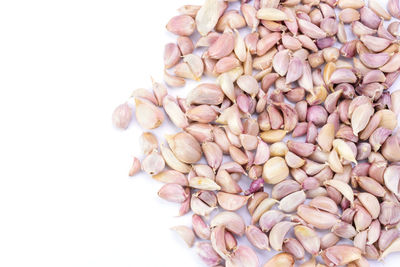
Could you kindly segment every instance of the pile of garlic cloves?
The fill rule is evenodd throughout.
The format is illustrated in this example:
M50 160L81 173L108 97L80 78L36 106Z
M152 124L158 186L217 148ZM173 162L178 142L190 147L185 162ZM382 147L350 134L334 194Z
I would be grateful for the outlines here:
M246 267L282 267L299 265L303 267L326 266L343 266L362 267L369 266L368 260L382 260L391 253L400 251L400 133L397 129L400 110L400 90L393 90L392 86L400 74L400 48L399 41L400 0L389 0L386 8L378 0L268 0L240 1L205 0L204 5L184 5L165 27L177 40L164 46L164 84L153 80L152 90L138 89L133 92L134 108L127 102L117 107L112 116L114 127L127 130L134 114L138 125L145 130L139 139L143 157L134 159L129 175L133 176L142 170L163 184L158 193L160 198L180 204L179 215L192 214L192 225L172 227L190 247L194 246L200 258L207 266ZM160 142L151 131L163 123L169 123L180 129L177 133L165 135L165 142ZM182 98L169 94L172 88L185 86L187 78L198 83ZM259 261L256 251L279 251L264 264ZM248 222L236 212L244 206L251 218ZM241 245L237 239L244 235L253 247ZM212 78L215 82L201 83L203 75ZM238 184L248 180L246 189ZM199 163L204 157L206 164Z

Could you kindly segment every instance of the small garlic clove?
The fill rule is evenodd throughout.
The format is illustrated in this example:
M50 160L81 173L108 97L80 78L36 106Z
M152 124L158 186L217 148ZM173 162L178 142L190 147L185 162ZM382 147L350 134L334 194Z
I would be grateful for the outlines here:
M240 77L239 78L237 81L238 86L245 92L250 95L253 96L257 95L259 88L257 80L252 76L248 75L244 75Z
M307 226L301 225L297 225L294 229L294 234L298 240L307 252L314 256L316 256L318 253L320 249L320 239L316 231Z
M287 233L291 230L290 229L296 225L296 223L291 222L287 221L283 221L278 223L271 229L271 230L269 234L269 239L271 248L277 251L281 251L282 250L283 242Z
M216 253L225 260L228 259L229 252L228 252L226 243L225 239L225 235L226 229L224 225L217 225L216 227L212 229L210 238L212 246Z
M398 136L394 135L393 135L389 137L388 137L385 142L381 149L382 154L385 158L386 159L393 162L396 162L400 160L400 139Z
M245 233L247 238L252 245L258 249L262 250L266 250L270 251L269 242L268 236L257 227L253 225L250 225L246 227L246 231Z
M335 265L344 265L359 259L361 258L361 250L355 247L347 245L336 245L334 246L326 249L322 252L322 256L326 264L332 263Z
M152 78L151 77L153 88L154 96L155 96L157 100L158 106L162 106L163 105L163 101L164 97L168 95L168 92L166 87L164 84L157 82Z
M383 251L379 258L379 260L383 260L388 255L391 253L395 252L399 252L400 250L400 238L398 238Z
M194 137L200 143L208 141L212 141L214 140L213 129L214 128L212 125L199 123L193 123L186 127L185 130L186 131Z
M357 78L352 70L348 69L336 69L331 75L329 81L329 83L337 84L342 83L355 83L357 80Z
M180 128L186 128L189 124L186 116L181 109L178 104L175 98L171 96L165 96L163 102L163 107L168 116L175 125Z
M387 48L392 42L389 40L384 38L372 36L373 35L362 35L360 38L360 40L370 51L375 52L381 52Z
M208 52L209 57L215 59L220 59L227 56L232 52L234 48L235 40L233 33L230 31L226 31L209 47Z
M165 70L164 71L164 80L166 84L172 87L183 87L186 83L185 79L181 77L174 76L170 74Z
M360 59L361 61L366 67L374 69L379 68L385 65L390 59L391 58L389 54L385 53L379 53L375 54L367 53L361 53L360 55Z
M391 19L391 15L380 5L378 1L374 0L370 0L369 2L368 0L368 7L372 10L380 17L386 20L390 20Z
M302 167L305 163L305 161L301 158L292 152L290 151L288 151L285 156L285 160L287 164L290 168L298 168Z
M350 224L343 222L338 222L332 227L331 231L336 235L342 238L346 238L350 239L354 237L357 233L354 227Z
M300 205L297 210L297 214L304 220L308 223L319 229L328 229L332 227L338 220L337 216L327 212L317 210L306 205Z
M362 192L357 195L357 197L360 201L361 203L370 214L374 220L375 219L378 218L378 217L380 213L380 205L378 200L375 196L371 194L366 192Z
M178 159L177 158L172 151L172 150L167 147L163 145L161 145L161 152L162 156L165 161L166 164L171 168L182 173L189 173L190 169L191 170L190 166L182 162Z
M121 129L127 129L129 125L132 118L132 108L127 104L129 103L125 103L120 105L114 110L114 111L112 115L112 122L115 127Z
M264 213L271 209L278 201L277 201L274 199L268 198L263 199L260 203L255 209L252 215L251 222L251 224L256 224Z
M197 31L203 36L207 35L209 32L213 30L217 23L220 16L218 0L207 0L197 13L196 16L195 20L197 28Z
M379 238L381 230L381 225L379 221L379 220L375 219L371 224L368 230L367 240L368 240L367 244L370 245L374 244Z
M286 13L276 8L262 8L257 11L256 17L261 20L276 21L281 21L288 20Z
M287 253L281 253L274 256L266 262L263 266L264 267L294 267L295 260L293 256L291 254Z
M140 172L141 168L141 164L138 158L134 157L134 159L131 167L129 171L129 176L131 177L135 175L139 172Z
M246 22L244 18L238 11L234 10L231 10L224 12L222 16L219 19L217 24L215 28L217 32L222 32L228 29L239 29L245 27L246 27ZM224 3L220 2L218 3L222 4Z
M378 245L379 249L382 251L386 250L393 241L397 239L400 235L400 232L395 228L391 228L393 229L382 230L379 238Z
M170 44L165 45L164 52L164 65L167 69L171 68L177 64L180 61L181 57L181 52L177 44L173 43L168 43Z
M391 15L396 18L399 19L400 19L400 4L398 0L389 0L387 6L387 8L390 14Z
M280 51L276 54L275 55L273 59L272 65L275 71L281 76L285 76L288 70L290 58L289 54L289 50L283 50L281 51Z
M264 192L256 192L249 200L247 206L248 211L250 215L253 215L254 211L262 201L269 197L268 193Z
M353 204L354 198L354 193L351 187L346 183L342 181L338 180L328 180L323 183L326 185L331 186L340 192L345 198L349 200L351 204Z
M195 239L195 235L193 231L193 230L186 226L175 226L170 229L174 231L185 241L185 243L190 247L192 247L194 243Z
M204 190L214 191L215 190L221 190L221 187L211 179L203 177L194 177L189 180L189 186L193 188Z
M284 159L280 157L274 157L270 159L264 164L262 177L263 177L265 182L271 184L276 184L282 181L289 176L289 169Z
M227 260L226 265L227 266L243 266L254 267L258 267L260 263L257 254L249 247L245 246L241 245L243 246L238 246L231 257Z
M185 190L181 185L175 184L165 184L159 191L158 193L159 197L163 198L163 199L171 202L182 203L188 198L188 195Z
M165 170L167 171L163 171L157 174L152 176L155 180L165 183L171 183L178 184L184 186L188 186L188 181L187 177L183 174L177 171L173 170Z
M300 31L304 34L313 39L320 39L325 38L327 34L320 28L314 24L310 22L303 19L298 19L298 23Z
M273 48L281 38L281 33L277 32L272 32L274 33L270 33L266 36L262 38L257 42L256 47L257 51L257 55L260 56L266 55L267 52L271 50L271 48Z
M365 176L360 176L355 178L359 186L367 192L368 192L378 197L383 197L386 193L386 192L382 186L375 180L369 177Z
M386 187L392 192L397 195L399 194L400 174L400 166L393 165L388 167L387 167L384 173L384 182Z
M165 162L163 158L158 151L154 150L149 154L148 154L142 162L142 170L151 175L155 175L159 173L163 170L165 166Z
M223 209L230 211L235 211L241 208L245 205L246 205L247 201L249 198L249 196L245 196L233 194L222 192L218 192L217 194L218 202Z
M180 160L185 163L195 163L200 160L202 155L202 151L199 143L193 136L185 132L181 132L171 136L166 136L168 143L171 149L174 153L176 157Z
M204 263L208 265L209 266L215 266L222 262L222 260L220 256L216 253L212 246L210 242L197 242L195 245L197 253Z
M302 61L298 58L294 57L290 59L287 72L286 79L286 83L289 84L298 80L303 74Z
M308 157L313 153L315 149L315 145L307 143L298 142L290 140L287 143L287 145L290 151L301 157Z
M217 184L221 187L221 191L225 191L224 192L236 194L242 192L242 189L229 173L225 170L224 169L220 169L217 174L215 180Z
M294 256L295 259L299 260L303 259L305 255L305 251L303 247L300 242L293 238L289 238L285 240L284 239L283 251L289 253Z
M263 232L269 232L276 224L280 222L284 219L286 215L282 212L278 210L269 210L262 215L259 221L259 224Z
M237 214L233 212L228 211L224 211L219 213L211 220L210 225L212 228L219 226L223 226L232 233L241 236L245 233L245 224L242 218Z
M368 7L364 7L360 9L360 19L363 24L368 27L372 29L376 29L378 28L381 21L381 18L373 11L369 8Z
M303 192L305 191L298 191L287 196L282 199L281 200L279 205L278 208L283 211L287 213L288 213L292 212L296 210L298 206L304 203L306 199L306 194Z
M207 240L210 239L211 233L209 226L208 226L202 218L202 217L196 214L193 214L192 219L192 224L193 230L195 233L199 238Z
M186 15L181 15L173 17L166 26L166 29L172 33L173 33L180 36L189 36L193 33L196 26L195 23L194 19L190 16Z
M331 198L324 196L318 196L314 198L309 202L309 206L317 209L320 210L328 212L332 214L338 214L338 208L336 204Z

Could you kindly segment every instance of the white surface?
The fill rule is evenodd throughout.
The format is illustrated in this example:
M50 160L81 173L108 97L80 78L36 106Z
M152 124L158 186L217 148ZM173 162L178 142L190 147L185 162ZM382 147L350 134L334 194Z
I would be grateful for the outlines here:
M202 266L193 250L189 250L168 228L178 224L189 224L190 216L175 219L179 207L159 199L156 194L161 185L144 175L129 179L127 175L132 155L139 155L138 138L141 131L134 122L127 132L119 132L111 127L111 114L114 108L128 97L134 88L143 87L150 88L150 75L161 81L163 45L173 37L163 30L166 22L185 1L72 0L66 1L42 0L34 1L23 0L19 1L0 1L0 182L0 266L11 267L34 266L81 267L119 266ZM398 255L391 255L384 266L397 266ZM162 127L163 132L174 132L173 128ZM192 0L192 4L203 2Z

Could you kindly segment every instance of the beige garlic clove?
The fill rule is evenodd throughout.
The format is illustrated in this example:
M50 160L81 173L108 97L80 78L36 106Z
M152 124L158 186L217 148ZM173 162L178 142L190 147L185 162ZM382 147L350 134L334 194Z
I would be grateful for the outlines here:
M279 205L278 208L283 211L287 213L288 213L292 212L296 210L298 206L304 203L306 199L306 194L303 192L305 191L298 191L287 196L282 199L281 200Z
M321 237L320 244L321 242L321 249L325 249L333 246L337 244L340 240L340 238L334 234L335 233L330 232Z
M284 159L280 157L274 157L270 159L264 164L263 171L263 175L262 175L266 183L272 184L276 184L280 182L286 178L289 174L289 169Z
M328 229L332 227L338 220L337 216L327 212L317 210L306 205L300 205L297 210L297 214L304 220L308 223L319 229Z
M172 87L182 87L184 86L186 82L184 78L180 77L174 76L170 74L165 70L164 71L164 80L166 84Z
M264 192L256 192L249 200L247 206L248 211L250 215L253 215L254 211L262 201L269 197L268 193Z
M163 107L168 116L175 125L180 128L186 128L189 124L186 116L183 112L181 108L179 106L175 98L171 96L165 96L163 102Z
M323 183L326 185L331 186L340 192L345 198L349 200L351 204L353 204L354 198L354 193L351 187L346 183L342 181L338 180L328 180Z
M217 184L211 179L203 177L194 177L189 180L189 186L193 188L204 190L214 191L215 190L221 190L221 187Z
M263 267L293 267L295 262L295 260L293 256L291 254L287 253L281 253L272 257L269 261L265 263Z
M287 14L282 11L278 9L274 8L262 8L258 10L257 13L256 17L261 20L276 21L283 21L288 19Z
M219 9L219 5L217 0L207 0L203 5L198 11L196 15L196 19L195 20L198 32L203 36L207 35L209 32L213 30L217 23L220 16Z
M193 231L193 230L186 226L175 226L170 229L174 231L185 241L185 243L190 247L192 247L194 243L195 239L195 235Z
M134 157L132 165L129 171L129 176L131 177L135 175L139 172L140 172L141 168L141 164L138 158Z
M180 161L174 154L171 149L170 149L164 145L161 145L161 152L163 159L164 159L166 164L171 168L182 173L189 173L191 169L190 166Z
M347 245L335 245L335 246L328 248L324 250L322 256L324 260L327 264L331 263L335 265L344 265L354 261L361 258L361 253L360 249Z
M284 221L277 223L271 230L269 234L269 239L271 248L277 251L281 251L282 249L283 242L287 233L296 225L296 223L287 221Z
M157 174L152 176L155 180L165 183L169 183L178 184L182 186L188 186L188 181L187 177L183 174L177 171L173 170L165 170L167 171L163 171Z
M301 225L297 225L294 229L294 233L296 237L302 245L306 251L315 256L318 254L320 247L320 239L317 234L314 230L307 226Z
M270 210L278 201L274 199L268 198L264 198L260 203L255 209L252 215L251 222L251 224L256 224L264 213Z

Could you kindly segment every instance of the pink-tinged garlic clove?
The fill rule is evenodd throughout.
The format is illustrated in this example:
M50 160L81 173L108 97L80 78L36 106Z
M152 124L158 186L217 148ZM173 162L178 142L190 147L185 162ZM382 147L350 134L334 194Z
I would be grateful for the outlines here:
M115 127L121 129L127 129L129 125L132 118L132 109L127 102L123 104L119 105L114 111L112 115L112 122Z
M182 36L189 36L193 33L196 26L195 23L194 19L190 16L186 15L180 15L174 17L170 20L166 26L167 30L177 35Z

